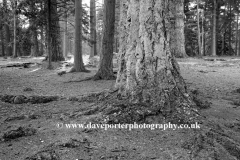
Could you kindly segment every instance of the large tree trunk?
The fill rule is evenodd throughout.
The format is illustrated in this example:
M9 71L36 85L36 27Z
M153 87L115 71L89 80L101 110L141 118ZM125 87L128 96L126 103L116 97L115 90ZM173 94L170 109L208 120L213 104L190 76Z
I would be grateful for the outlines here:
M172 23L172 28L170 42L170 48L174 56L180 58L187 57L185 49L185 43L184 26L184 16L185 18L184 11L184 0L172 0L170 6L171 15L174 21Z
M102 79L108 80L111 79L115 79L115 77L113 71L113 61L112 63L113 55L113 50L114 36L114 32L115 12L115 0L104 0L104 10L103 29L102 49L101 52L102 54L100 62L100 66L98 71L94 77L95 80Z
M217 55L216 52L217 47L217 43L216 36L217 38L216 34L217 36L216 28L217 22L216 18L217 20L217 14L216 16L217 12L217 0L212 0L214 1L213 12L213 18L212 33L212 56L216 56Z
M72 71L81 72L85 72L86 70L83 63L82 54L82 0L75 0L75 26L74 39L74 67Z
M171 52L169 43L170 39L171 25L169 7L169 2L164 0L148 1L150 0L129 0L131 1L123 0L121 7L121 14L122 12L120 27L121 25L120 50L120 64L115 87L119 90L119 96L129 97L133 103L145 103L150 104L150 106L172 120L189 122L194 121L193 119L197 117L196 110L193 103L191 101L184 81L180 74L179 66Z
M91 41L90 44L91 46L90 57L92 57L96 55L97 55L97 50L96 35L96 7L95 0L90 0L90 37Z

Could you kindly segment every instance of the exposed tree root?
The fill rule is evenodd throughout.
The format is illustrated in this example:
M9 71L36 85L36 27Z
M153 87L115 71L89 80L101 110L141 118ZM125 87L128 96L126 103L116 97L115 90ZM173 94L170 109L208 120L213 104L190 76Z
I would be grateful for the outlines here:
M77 80L64 82L65 83L70 83L81 82L88 81L93 79L93 77L88 77L81 80Z
M0 95L0 100L4 102L16 104L30 103L34 104L39 103L47 103L49 102L58 100L59 97L57 96L32 96L16 95Z
M75 68L73 66L68 73L72 73L77 72ZM89 73L92 72L86 69L83 69L78 72L81 72Z

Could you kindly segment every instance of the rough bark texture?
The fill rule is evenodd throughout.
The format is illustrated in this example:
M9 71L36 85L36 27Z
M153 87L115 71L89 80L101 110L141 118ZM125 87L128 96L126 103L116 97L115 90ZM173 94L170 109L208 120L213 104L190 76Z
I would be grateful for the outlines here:
M115 77L113 71L113 61L112 63L113 56L113 52L114 34L114 30L115 12L115 0L105 0L104 3L104 11L103 30L102 48L101 52L102 54L100 62L100 66L98 71L94 77L95 80L101 79L105 79L107 80L116 78Z
M169 10L170 2L163 0L152 1L146 0L125 0L121 2L121 17L120 56L119 69L115 87L119 90L119 97L129 97L133 103L146 103L159 112L175 121L191 121L197 117L197 112L186 89L185 83L182 77L181 78L179 67L171 52L170 45L171 19L171 13Z
M59 15L57 13L57 0L51 0L51 17L52 15L51 27L50 31L52 52L52 61L60 61L64 60L63 53L61 47L61 37L60 30L59 19Z
M95 0L90 0L90 29L91 47L90 57L92 57L96 55L97 55L97 46L96 41L97 43L96 38L96 9Z
M187 57L185 49L185 44L184 25L184 0L171 0L170 2L170 6L169 6L171 13L170 17L171 19L172 30L170 36L171 34L170 44L170 49L174 56L180 58Z
M74 38L75 36L74 45L74 67L73 71L79 72L86 71L86 70L83 63L82 54L82 22L82 0L75 0L75 27Z

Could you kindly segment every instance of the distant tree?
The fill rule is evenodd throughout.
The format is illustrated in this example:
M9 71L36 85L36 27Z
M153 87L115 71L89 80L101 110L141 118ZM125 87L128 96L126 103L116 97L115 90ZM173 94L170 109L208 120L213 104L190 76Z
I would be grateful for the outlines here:
M82 0L75 0L75 23L74 40L74 66L71 71L74 72L86 72L86 70L83 63L82 54Z
M52 19L51 8L52 3L51 5L51 0L47 0L47 6L46 4L47 8L47 41L48 57L48 67L46 68L51 69L52 69L52 57L51 42L51 23Z
M92 57L96 55L97 55L97 51L96 38L96 6L95 2L96 4L95 0L90 0L90 46L91 48L90 53L90 57Z
M11 39L10 34L10 29L9 25L10 25L8 21L7 20L8 18L7 17L9 16L9 12L7 2L7 0L3 0L3 7L4 11L5 15L4 13L4 18L6 21L4 23L5 41L6 51L6 55L9 56L13 55L12 54L12 47L10 37Z
M36 21L37 23L37 18L38 18L36 14L33 13L36 13L36 4L34 0L32 0L28 3L30 3L30 12L32 13L29 22L30 22L31 38L31 43L32 41L31 48L31 56L35 57L39 56L39 51L38 38L37 25Z
M3 10L4 12L3 6L4 5L0 4L0 32L1 46L1 52L3 57L5 57L5 52L4 37L4 31L3 30L4 22L3 17L4 19L4 15Z
M14 33L13 40L14 38L13 45L13 57L16 58L17 56L17 0L13 0L13 8L14 6L13 11L13 16L14 28L13 26Z
M101 52L100 65L98 71L94 77L95 80L104 79L106 80L115 79L115 77L113 71L113 61L112 63L113 55L113 50L114 36L115 8L115 0L104 0L104 4L103 23L103 34Z
M186 53L185 48L185 44L184 25L184 16L185 18L184 11L184 0L171 0L170 3L170 10L173 17L172 16L172 21L171 25L172 27L171 36L170 46L171 50L175 56L175 57L182 58L187 56Z

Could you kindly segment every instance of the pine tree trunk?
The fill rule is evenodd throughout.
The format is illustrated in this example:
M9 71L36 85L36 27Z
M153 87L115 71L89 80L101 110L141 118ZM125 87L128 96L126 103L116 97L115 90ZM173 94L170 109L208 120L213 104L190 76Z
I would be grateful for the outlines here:
M201 37L200 22L199 7L199 0L197 0L197 21L198 35L198 49L199 53L198 51L199 56L202 56L202 52L201 48L202 46L201 41Z
M229 11L230 9L229 20L230 21L229 24L230 22L229 29L229 55L232 55L232 9L231 2L229 2Z
M31 49L31 55L32 57L36 57L39 56L39 49L38 40L37 36L38 38L37 28L34 21L36 20L32 18L30 20L31 36L31 44L32 42ZM30 10L33 12L35 12L35 3L32 1L30 1Z
M51 41L52 43L51 38L51 33L52 35L51 30L51 22L52 18L51 13L51 7L52 3L51 5L51 0L47 0L47 9L48 13L47 22L48 20L47 27L47 41L48 57L48 69L52 69L52 56Z
M14 11L13 16L14 27L13 30L14 28L13 43L13 57L16 58L17 56L17 16L16 12L17 6L17 0L14 0L14 9L13 13Z
M82 54L82 0L75 0L75 30L74 35L75 39L74 40L74 67L72 71L81 72L85 72L86 70L83 63Z
M5 57L5 52L4 39L3 34L3 30L2 28L0 32L1 40L1 47L2 51L1 49L2 53L2 56Z
M236 31L236 35L235 48L235 54L236 56L239 55L238 50L238 46L239 48L238 44L239 38L238 39L239 32L238 28L239 24L238 25L239 21L239 11L237 14L237 22Z
M56 62L57 61L63 61L64 59L62 50L61 46L62 42L61 41L61 37L59 21L59 16L57 12L57 0L51 0L51 14L52 18L51 25L51 31L52 33L50 34L51 38L52 55L52 61Z
M104 0L104 12L103 29L102 48L101 52L102 54L100 62L100 66L98 71L94 77L95 80L102 79L108 80L112 79L116 79L115 78L113 71L113 61L112 63L113 55L113 50L114 36L114 32L115 12L115 0Z
M91 46L90 57L92 57L96 55L97 55L97 50L96 35L96 11L95 0L90 0L90 30L91 44L90 42Z
M66 11L65 10L64 21L64 26L63 41L63 54L65 58L66 59L68 55L68 44L67 46L68 40L67 31L68 27L67 29L67 22L68 24L67 19L67 9L65 9Z
M2 56L5 57L5 48L4 43L5 39L4 41L3 27L3 11L1 11L0 14L1 14L0 21L0 31L1 45Z
M216 43L217 45L216 38L216 18L217 10L216 12L217 8L217 0L212 0L214 1L213 14L213 18L212 33L212 56L216 56L217 55L216 52L216 47L217 49Z
M171 13L173 17L172 28L170 46L171 50L175 56L175 57L182 58L187 57L185 49L185 43L184 26L184 16L185 18L184 11L184 0L180 0L176 1L172 0L170 6Z
M39 56L42 56L44 53L44 35L43 31L44 33L44 29L42 26L40 29L41 42L40 47L40 51Z
M202 41L201 45L202 43L201 50L202 56L206 55L205 54L205 27L204 29L205 23L205 10L203 10L202 17L203 17L202 20Z
M115 87L119 90L119 96L124 97L129 97L132 103L145 103L150 104L150 106L164 115L174 121L190 121L197 117L196 110L188 95L185 83L180 74L179 66L170 50L170 32L172 31L170 22L171 14L169 11L169 2L162 0L151 1L147 0L130 0L132 1L123 0L121 7L121 20L120 27L121 25L120 48L120 64Z

